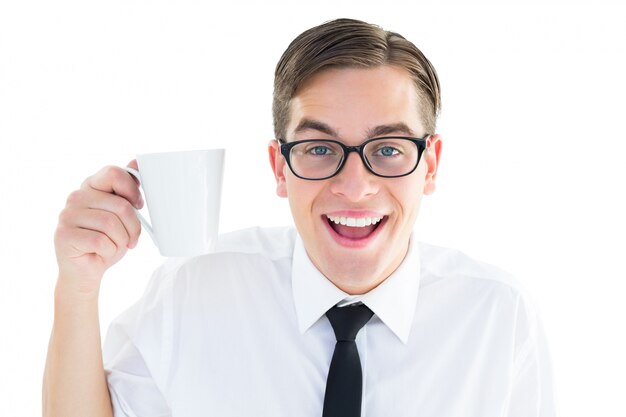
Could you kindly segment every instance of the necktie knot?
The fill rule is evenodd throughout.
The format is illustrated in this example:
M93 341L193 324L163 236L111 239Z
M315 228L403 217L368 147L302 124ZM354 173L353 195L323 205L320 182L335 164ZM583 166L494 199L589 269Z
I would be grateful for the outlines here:
M374 313L364 304L349 305L351 306L339 307L335 306L328 310L326 314L333 328L337 341L354 341L361 328L370 320Z

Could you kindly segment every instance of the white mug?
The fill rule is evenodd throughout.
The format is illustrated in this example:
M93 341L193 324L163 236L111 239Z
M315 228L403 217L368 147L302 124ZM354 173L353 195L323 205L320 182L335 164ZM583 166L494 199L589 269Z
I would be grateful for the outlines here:
M163 256L174 257L187 257L210 253L214 248L217 241L224 159L224 149L141 154L137 155L138 171L128 167L124 168L139 180L143 189L148 210L152 225L137 211L137 215L142 224Z

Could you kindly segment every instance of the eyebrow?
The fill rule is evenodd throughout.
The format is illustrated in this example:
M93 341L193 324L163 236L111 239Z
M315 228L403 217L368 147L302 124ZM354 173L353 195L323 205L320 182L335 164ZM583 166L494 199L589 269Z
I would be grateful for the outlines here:
M415 134L406 124L402 122L392 124L380 125L373 128L367 130L367 139L375 137L382 136L397 132L400 132L409 136L415 136Z
M375 137L382 136L393 133L400 132L409 136L415 136L415 133L408 126L408 125L402 122L380 125L366 130L366 139L370 139ZM299 122L293 133L299 133L308 130L315 130L319 132L335 138L339 137L337 131L327 124L323 122L316 120L305 118Z
M306 130L315 130L327 135L337 138L339 136L336 131L327 124L313 119L304 118L300 122L295 129L293 133L299 133Z

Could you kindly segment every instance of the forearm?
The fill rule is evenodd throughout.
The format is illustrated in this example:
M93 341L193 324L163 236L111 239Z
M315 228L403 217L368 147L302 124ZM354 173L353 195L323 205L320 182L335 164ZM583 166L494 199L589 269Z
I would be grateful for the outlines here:
M48 352L43 385L43 416L48 417L82 417L87 416L112 417L111 402L103 366L99 323L97 294L89 295L79 294L63 285L60 278L55 293L55 317Z

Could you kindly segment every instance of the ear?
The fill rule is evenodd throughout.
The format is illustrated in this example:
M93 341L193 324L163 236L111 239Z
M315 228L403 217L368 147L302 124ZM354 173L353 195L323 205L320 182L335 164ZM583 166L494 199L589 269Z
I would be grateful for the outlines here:
M423 156L427 164L427 169L424 187L424 194L427 195L434 193L436 176L441 157L442 141L441 137L438 133L428 138L426 149Z
M287 197L287 189L286 185L285 176L286 160L282 155L279 148L280 144L277 140L271 140L268 145L269 161L276 180L277 187L276 190L277 195L284 198Z

